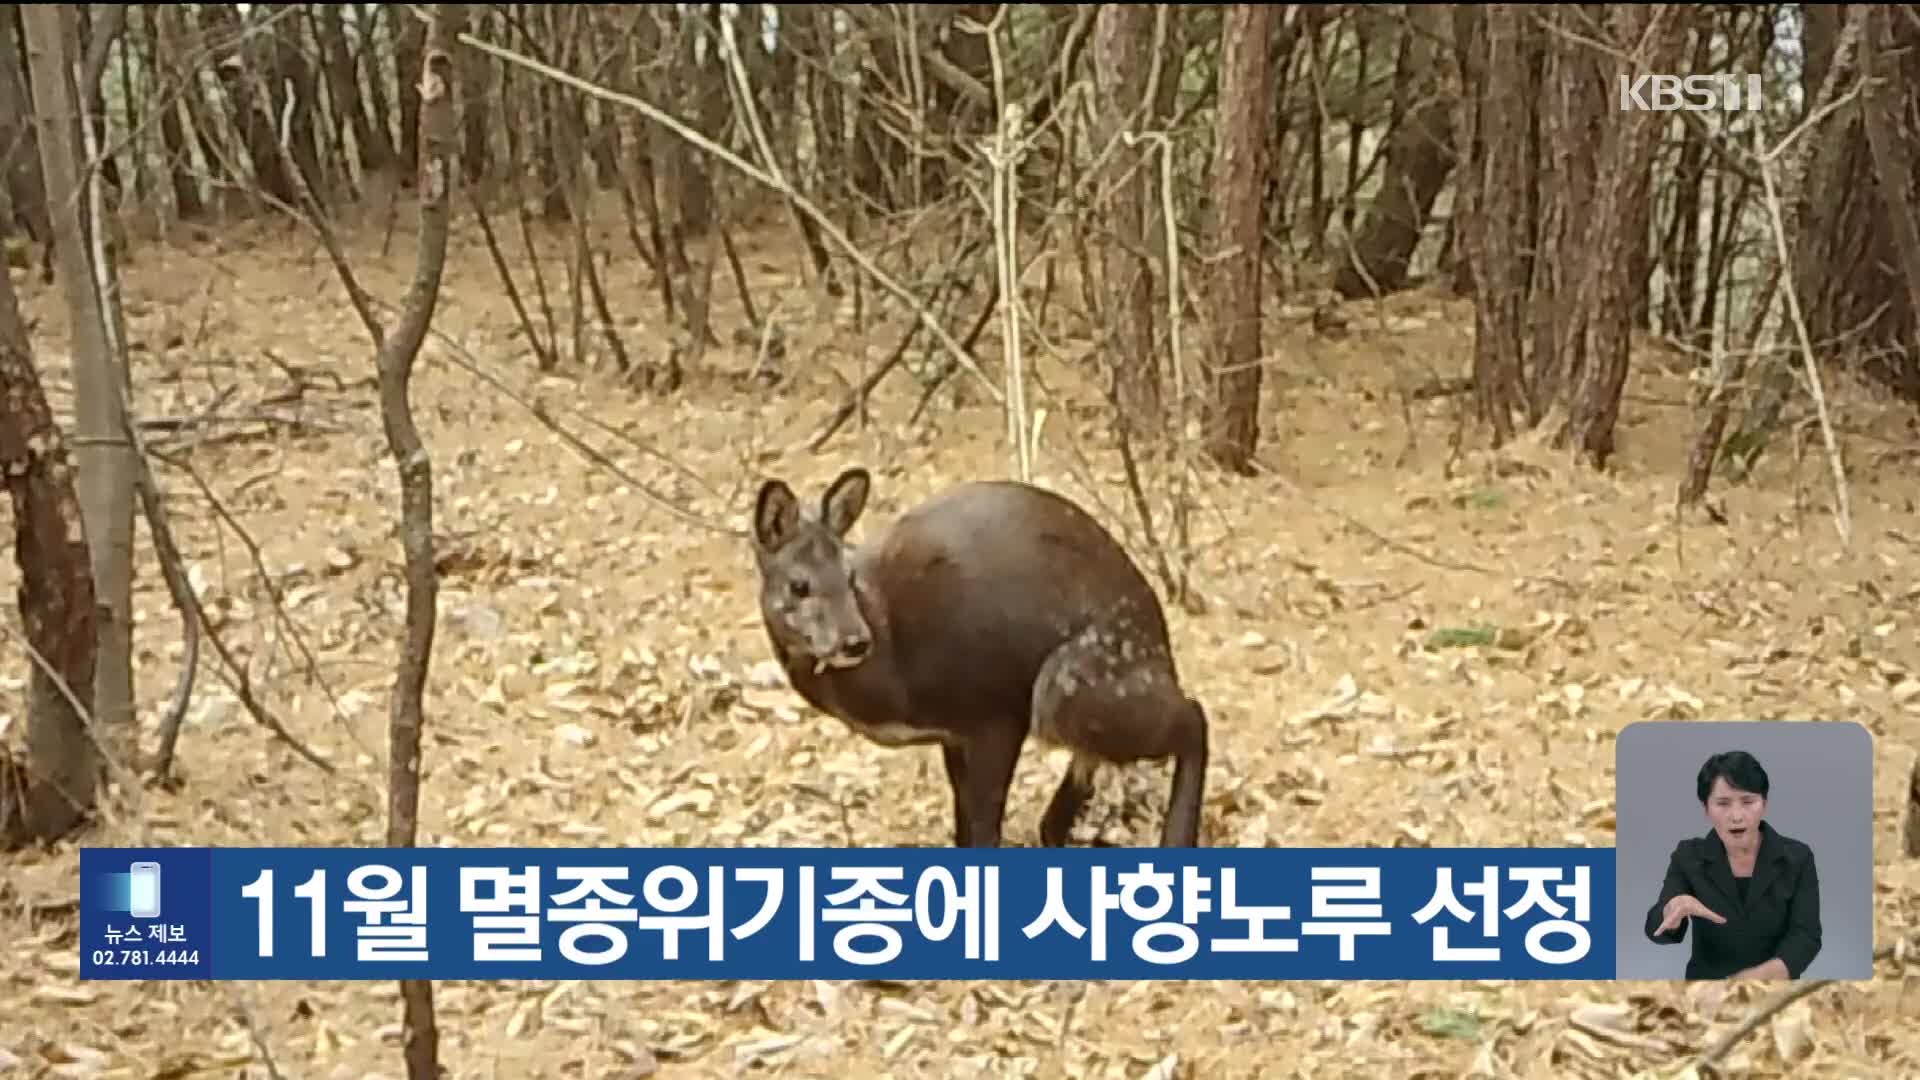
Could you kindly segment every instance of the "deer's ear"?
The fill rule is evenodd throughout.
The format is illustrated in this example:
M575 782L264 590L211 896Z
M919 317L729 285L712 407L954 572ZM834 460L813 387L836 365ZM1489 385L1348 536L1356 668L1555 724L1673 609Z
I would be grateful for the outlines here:
M792 489L783 480L769 479L762 484L756 497L752 521L753 540L762 550L771 552L783 546L793 535L800 523L800 509L798 500Z
M864 468L852 467L835 479L822 496L821 505L821 517L826 527L836 535L844 537L863 512L870 492L871 480L869 473Z

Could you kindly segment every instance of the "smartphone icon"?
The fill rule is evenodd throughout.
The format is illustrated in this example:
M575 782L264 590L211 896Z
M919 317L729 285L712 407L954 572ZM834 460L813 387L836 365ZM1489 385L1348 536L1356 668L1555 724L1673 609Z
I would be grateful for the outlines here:
M132 862L129 874L129 913L136 918L154 918L160 914L160 864L150 861Z

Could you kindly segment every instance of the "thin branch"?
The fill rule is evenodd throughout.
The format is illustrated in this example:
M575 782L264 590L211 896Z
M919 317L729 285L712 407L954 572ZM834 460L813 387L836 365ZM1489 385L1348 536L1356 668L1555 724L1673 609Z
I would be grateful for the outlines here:
M1815 405L1835 489L1835 524L1843 546L1851 547L1851 519L1848 485L1805 319L1799 303L1797 289L1788 287L1780 290L1797 337L1811 396ZM1770 154L1760 159L1760 173L1764 185L1776 256L1784 274L1790 273L1791 257L1788 246L1788 233L1771 158ZM1755 141L1760 139L1759 128L1755 126Z
M1709 1069L1743 1039L1793 1003L1835 982L1831 977L1797 982L1777 991L1759 1005L1740 1023L1722 1035L1701 1051L1694 1060L1695 1065ZM1876 963L1892 958L1903 942L1876 949L1871 962Z
M393 335L378 344L376 360L383 427L400 488L398 528L404 555L405 619L389 705L388 801L387 846L404 849L417 844L425 692L434 643L438 590L433 532L433 490L431 456L422 441L413 416L410 388L417 359L439 301L449 233L450 189L456 181L455 69L452 46L467 24L465 4L437 4L427 24L418 77L418 233L413 274ZM441 1073L432 981L402 978L398 984L403 1007L403 1055L410 1080L435 1080Z
M184 654L173 694L159 724L159 742L149 763L149 773L161 781L168 778L181 725L189 706L200 657L200 619L196 614L198 606L184 567L184 560L174 540L161 493L153 475L148 450L137 424L127 423L127 434L133 445L134 482L165 584L181 620ZM131 420L131 409L122 415ZM297 750L305 750L290 739Z
M777 182L777 186L791 194L793 189L768 138L756 104L752 86L740 54L732 19L722 12L718 19L724 62L730 75L739 115L745 118L745 125L753 144L763 159L769 176ZM801 216L796 204L790 196L788 203L803 250L809 246L805 220ZM803 275L810 276L816 269L811 260L800 261ZM720 231L731 260L733 258L731 244L727 239L727 231L723 226ZM752 305L741 282L741 294L743 301L750 311Z
M881 287L911 309L955 361L973 375L997 403L1003 400L1001 391L917 297L877 265L870 256L851 241L838 225L780 175L770 175L652 104L634 96L611 90L463 32L457 40L499 59L527 69L605 101L635 109L740 172L779 193L802 211Z
M487 371L486 366L460 341L441 329L429 326L426 334L446 346L448 351L431 358L467 372L522 407L541 424L571 446L583 457L639 491L644 498L689 524L724 535L739 538L746 536L745 531L701 516L678 505L623 469L606 456L557 423L544 402L529 399ZM605 424L586 419L690 476L685 468L660 451L642 446L630 437L607 429ZM702 486L712 492L709 482L692 477ZM375 300L379 307L392 307Z
M345 713L332 688L321 675L317 658L308 646L297 625L287 613L278 587L257 541L244 527L197 470L167 452L152 450L153 458L185 473L195 483L221 520L231 527L249 554L250 559L267 592L273 611L305 659L309 676L328 698L334 717L345 726ZM221 659L234 673L239 682L234 687L243 707L263 726L287 739L296 750L327 772L334 772L333 767L296 742L253 696L251 676L233 658L205 616L196 596L189 592L188 596L196 615ZM348 727L349 737L358 745L358 739Z

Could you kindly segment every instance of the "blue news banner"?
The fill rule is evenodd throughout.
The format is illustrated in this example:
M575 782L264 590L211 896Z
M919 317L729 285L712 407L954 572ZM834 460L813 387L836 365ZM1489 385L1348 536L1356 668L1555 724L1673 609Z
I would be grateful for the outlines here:
M569 849L565 848L195 848L83 848L80 958L82 979L898 979L1612 979L1615 853L1608 848L1200 848Z

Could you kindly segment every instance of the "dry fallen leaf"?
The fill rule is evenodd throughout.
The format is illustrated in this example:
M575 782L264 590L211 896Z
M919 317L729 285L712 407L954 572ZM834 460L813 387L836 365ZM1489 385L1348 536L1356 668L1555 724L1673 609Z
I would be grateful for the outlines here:
M767 1032L763 1031L732 1044L733 1058L736 1067L745 1068L770 1064L772 1060L800 1044L803 1036Z
M1689 988L1689 994L1695 1014L1701 1017L1710 1019L1716 1016L1732 989L1732 984L1723 980L1704 980Z
M1797 1062L1812 1052L1813 1046L1811 1010L1804 999L1791 1005L1773 1017L1770 1024L1774 1045L1782 1061L1788 1063Z
M1582 1029L1590 1032L1609 1031L1618 1032L1630 1030L1636 1011L1632 1006L1619 1003L1589 1003L1574 1009L1569 1016L1570 1022Z

